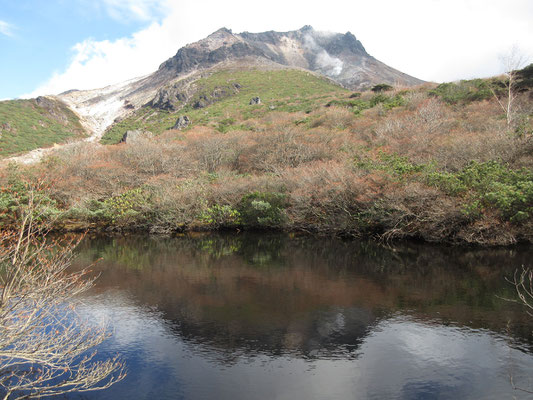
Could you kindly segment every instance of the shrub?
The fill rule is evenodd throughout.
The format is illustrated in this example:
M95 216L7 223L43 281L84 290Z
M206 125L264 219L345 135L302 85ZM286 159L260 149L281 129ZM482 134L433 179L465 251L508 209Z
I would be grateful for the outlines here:
M118 196L115 196L107 199L100 204L103 205L102 215L107 217L115 224L125 224L133 222L137 220L142 216L142 212L148 203L148 199L142 188L137 188L128 191ZM99 211L98 208L94 211Z
M360 168L371 170L381 170L393 175L400 177L404 177L423 171L430 166L423 164L416 164L410 161L407 157L389 153L379 152L378 156L378 160L373 160L366 158L357 157L355 165Z
M467 187L462 181L457 174L452 173L448 172L443 172L435 171L430 173L426 176L426 180L427 184L431 186L435 186L439 188L445 192L451 195L457 195L467 190Z
M454 195L471 190L474 197L482 204L493 207L500 211L503 218L515 222L521 221L530 217L533 211L533 173L528 170L511 170L509 166L497 161L480 162L472 162L461 171L454 174L441 172L428 175L428 181L438 186L445 191Z
M46 183L42 179L23 175L25 174L13 165L9 167L7 185L0 188L0 225L9 225L14 223L20 216L21 210L30 207L33 213L32 217L35 223L41 223L49 221L59 216L61 212L58 207L57 201L51 197Z
M219 132L224 133L228 132L232 127L235 123L236 121L235 119L230 117L231 118L226 118L218 122L217 129Z
M399 93L394 96L389 96L382 94L377 94L370 99L369 103L371 108L381 103L385 109L388 110L392 109L392 108L406 105L406 101Z
M474 79L472 80L462 80L459 82L442 83L434 89L429 92L430 95L439 97L448 104L455 104L462 103L464 104L476 101L485 100L494 96L491 90L491 85L488 81L480 79Z
M239 211L228 205L222 205L216 204L199 214L199 220L204 223L213 227L213 228L224 227L234 227L240 223L240 215Z
M385 91L389 91L393 89L394 88L390 85L385 83L380 83L382 84L378 84L372 87L371 90L372 91L376 93L384 92Z
M259 192L254 192L243 196L239 205L239 212L241 216L241 220L244 226L253 227L280 227L285 221L285 209L287 205L286 196L281 193Z

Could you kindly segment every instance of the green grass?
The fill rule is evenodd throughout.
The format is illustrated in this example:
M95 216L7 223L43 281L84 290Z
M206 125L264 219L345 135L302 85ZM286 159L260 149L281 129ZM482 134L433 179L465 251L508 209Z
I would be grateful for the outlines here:
M61 143L73 138L85 136L85 132L81 125L77 116L62 103L50 100L51 107L46 108L39 106L36 100L12 100L0 102L0 158L32 150L37 148L50 146L56 143Z
M101 141L105 145L119 142L125 132L132 129L145 129L157 135L173 127L179 115L188 115L194 125L202 125L214 127L221 133L236 129L246 129L246 125L238 122L261 117L272 111L293 112L310 112L326 103L329 97L348 96L351 92L325 79L304 71L292 70L277 70L271 71L249 70L239 70L237 71L219 71L206 78L201 79L195 83L196 91L193 97L183 109L176 113L171 113L149 107L144 107L128 118L114 125L106 132ZM212 92L225 90L227 95L207 107L195 109L191 106L203 96L212 99ZM250 98L258 96L262 99L262 105L249 105ZM238 90L232 89L234 84L241 85Z
M472 80L462 80L458 82L450 82L441 84L429 92L433 96L439 97L445 102L449 104L465 104L477 101L489 99L493 97L493 91L498 93L501 89L501 82L494 80L474 79Z

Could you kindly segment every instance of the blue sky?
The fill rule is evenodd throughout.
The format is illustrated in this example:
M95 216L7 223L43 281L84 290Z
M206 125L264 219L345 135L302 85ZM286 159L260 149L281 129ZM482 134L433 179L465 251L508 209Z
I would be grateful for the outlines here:
M150 15L146 19L109 6L104 2L69 0L0 0L0 21L5 21L4 34L0 33L0 51L3 60L0 64L0 98L13 97L33 91L41 83L46 81L55 72L60 72L68 66L74 54L73 46L87 39L98 41L107 40L115 40L121 37L126 37L146 26L154 18L160 18L161 15Z
M493 75L501 72L500 56L516 46L529 61L533 60L533 1L529 0L386 0L330 0L326 3L295 0L271 0L267 2L235 0L0 0L0 99L58 93L72 88L87 89L100 87L150 73L185 44L198 40L225 25L235 32L275 30L281 31L294 30L310 23L315 29L339 32L351 31L363 44L369 53L390 66L425 80L442 81Z

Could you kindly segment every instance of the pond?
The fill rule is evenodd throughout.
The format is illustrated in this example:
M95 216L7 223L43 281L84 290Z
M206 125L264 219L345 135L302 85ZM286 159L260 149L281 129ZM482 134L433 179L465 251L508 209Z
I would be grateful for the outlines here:
M504 300L515 296L514 287L504 280L522 266L532 266L533 247L486 249L459 248L413 243L383 246L373 242L361 242L287 234L244 233L238 234L192 234L175 237L132 236L86 238L79 247L75 267L101 259L94 268L101 274L95 287L86 297L81 311L97 320L110 320L114 330L113 336L97 349L101 357L120 353L127 363L128 377L108 390L74 395L69 398L110 399L494 399L529 398L530 394L513 388L511 382L524 389L533 390L533 320L521 305Z

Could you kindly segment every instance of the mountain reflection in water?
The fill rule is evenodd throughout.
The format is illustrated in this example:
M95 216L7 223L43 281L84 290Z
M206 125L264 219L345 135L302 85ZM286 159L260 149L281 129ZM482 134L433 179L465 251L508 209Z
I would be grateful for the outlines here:
M517 384L529 389L529 371L533 371L531 348L533 323L520 306L500 299L514 296L513 288L503 278L513 274L515 269L530 263L531 247L486 250L443 247L410 243L389 249L372 242L354 242L294 235L245 233L241 234L193 234L175 238L141 236L86 238L80 246L75 268L100 259L95 268L101 275L94 290L85 299L84 313L109 319L115 330L114 336L98 350L102 355L120 353L125 357L129 372L127 379L106 391L84 394L81 398L256 399L340 399L513 398L527 398L526 393L511 389L509 373Z

